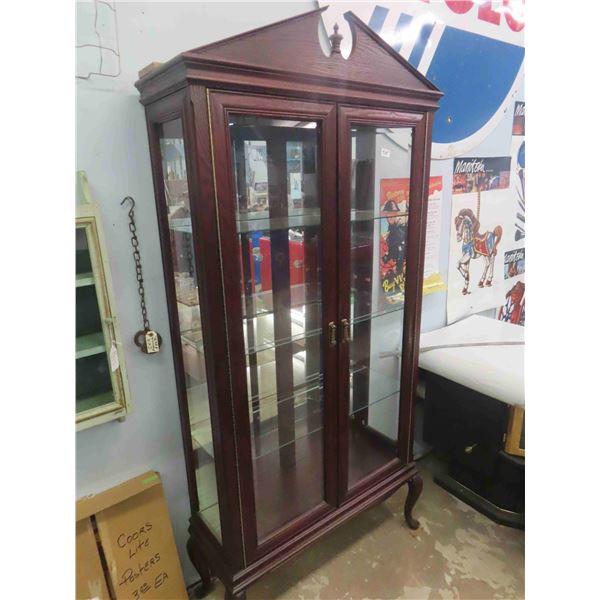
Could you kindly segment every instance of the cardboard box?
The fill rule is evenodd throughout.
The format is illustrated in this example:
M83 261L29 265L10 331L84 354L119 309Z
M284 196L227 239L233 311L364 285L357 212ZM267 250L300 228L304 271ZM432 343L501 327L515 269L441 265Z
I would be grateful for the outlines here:
M101 600L113 598L120 600L188 600L159 473L151 471L104 492L80 499L76 508L77 530L77 600Z

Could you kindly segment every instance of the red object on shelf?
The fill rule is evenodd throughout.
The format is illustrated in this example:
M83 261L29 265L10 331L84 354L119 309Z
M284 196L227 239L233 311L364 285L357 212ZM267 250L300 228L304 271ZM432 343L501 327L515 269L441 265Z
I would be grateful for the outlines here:
M290 279L290 285L292 286L304 283L304 241L289 241ZM262 259L261 262L261 282L263 291L272 290L271 252L271 245L270 238L266 237L261 237L259 242Z
M247 242L247 250L249 257L250 273L251 289L251 293L254 294L255 292L255 282L254 259L252 243L252 239L248 237ZM240 272L242 275L242 281L244 277L244 267L242 257L242 247L243 243L240 240Z

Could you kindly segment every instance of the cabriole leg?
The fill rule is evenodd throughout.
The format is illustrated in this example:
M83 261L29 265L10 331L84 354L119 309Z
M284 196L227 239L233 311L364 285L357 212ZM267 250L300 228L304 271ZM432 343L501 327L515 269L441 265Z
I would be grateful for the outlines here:
M414 530L419 529L419 522L412 515L412 510L418 499L423 489L423 482L421 476L417 474L408 481L409 489L405 504L404 513L406 521L410 528Z
M193 598L200 599L204 597L211 588L212 575L207 562L199 551L197 547L190 538L187 543L187 549L191 562L198 572L201 578L201 582L193 591Z

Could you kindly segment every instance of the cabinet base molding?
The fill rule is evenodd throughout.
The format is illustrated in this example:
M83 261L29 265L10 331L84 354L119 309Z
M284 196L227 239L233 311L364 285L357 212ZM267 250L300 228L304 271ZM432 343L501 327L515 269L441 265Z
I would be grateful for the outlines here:
M226 588L225 598L244 598L246 589L261 577L289 560L333 529L370 507L384 501L404 485L408 483L409 489L405 507L405 517L410 528L415 529L419 527L419 522L412 515L412 511L422 490L423 484L415 463L411 463L392 473L386 478L368 488L359 494L348 499L337 508L333 508L323 517L311 526L300 531L286 542L265 555L249 561L247 568L235 570L228 566L221 550L199 518L192 516L189 529L190 535L187 547L192 562L202 576L200 569L196 565L196 561L205 562L201 568L217 575Z

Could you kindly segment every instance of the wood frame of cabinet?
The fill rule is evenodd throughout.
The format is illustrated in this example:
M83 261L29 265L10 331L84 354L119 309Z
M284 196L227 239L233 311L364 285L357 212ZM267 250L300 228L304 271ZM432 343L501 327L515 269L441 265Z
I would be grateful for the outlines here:
M214 573L224 582L227 597L244 597L246 588L262 575L295 555L334 527L392 494L405 482L410 486L404 514L411 528L419 525L410 512L423 487L412 454L425 236L432 121L442 93L350 12L345 15L353 33L353 51L346 61L337 51L334 37L331 57L324 56L316 34L323 8L230 39L184 53L146 74L136 83L145 106L162 252L191 508L189 553L206 586ZM370 124L385 127L409 127L413 133L410 174L410 200L397 457L348 490L347 433L348 344L324 345L323 356L326 389L324 454L325 486L323 503L260 540L257 534L250 450L250 424L245 376L244 343L241 327L242 303L239 295L225 292L228 283L241 281L239 257L227 248L238 248L228 128L230 114L277 118L308 119L319 123L320 139L322 222L338 233L323 237L323 268L328 283L323 292L323 324L339 324L349 316L349 271L336 265L337 255L351 244L348 219L350 164L348 136L350 123ZM221 521L221 543L200 517L181 345L159 141L159 127L175 119L182 119L195 261L198 283L215 461ZM262 48L279 48L266 58Z

